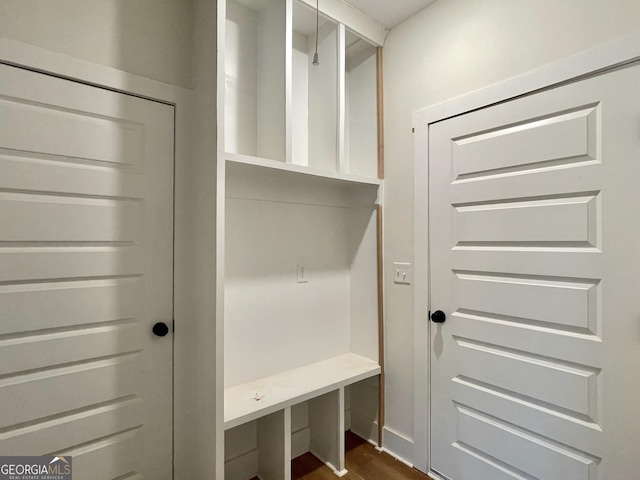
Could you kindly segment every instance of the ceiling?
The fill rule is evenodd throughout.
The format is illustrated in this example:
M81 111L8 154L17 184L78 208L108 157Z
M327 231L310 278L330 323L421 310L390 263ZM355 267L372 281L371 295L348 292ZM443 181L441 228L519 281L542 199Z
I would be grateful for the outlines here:
M436 0L341 0L351 5L376 21L389 29L393 28L415 14L434 2Z

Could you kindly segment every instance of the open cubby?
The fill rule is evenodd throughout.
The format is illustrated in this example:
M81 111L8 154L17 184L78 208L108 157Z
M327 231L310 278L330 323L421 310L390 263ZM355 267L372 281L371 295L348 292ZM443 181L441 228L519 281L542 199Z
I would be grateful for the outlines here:
M339 83L338 58L339 25L323 17L318 22L317 46L319 65L313 65L316 42L316 12L299 2L293 2L292 78L292 128L293 136L292 163L330 171L339 171L338 161Z
M345 45L345 73L346 77L345 100L345 170L354 175L368 177L377 177L377 162L371 160L377 158L378 141L377 126L377 47L347 29Z
M291 408L286 408L261 417L256 420L225 431L225 480L247 480L256 476L263 480L281 480L291 478Z
M228 427L225 432L225 480L247 480L257 477L261 480L291 480L291 460L309 452L320 460L339 477L348 473L345 467L345 432L351 430L362 437L363 431L358 431L352 424L351 418L362 414L353 411L351 390L366 389L367 383L376 378L369 376L364 380L315 394L306 401L295 401L249 421Z
M225 60L224 93L225 102L224 129L225 133L224 144L226 152L282 161L286 161L285 106L285 90L286 2L282 0L226 0L226 21L224 54Z
M375 205L377 186L318 183L316 179L299 180L292 186L287 179L263 174L253 175L228 169L226 209L226 244L224 341L225 349L225 389L352 352L373 361L378 361L377 321L376 218ZM297 277L298 266L305 266L306 282L300 283Z

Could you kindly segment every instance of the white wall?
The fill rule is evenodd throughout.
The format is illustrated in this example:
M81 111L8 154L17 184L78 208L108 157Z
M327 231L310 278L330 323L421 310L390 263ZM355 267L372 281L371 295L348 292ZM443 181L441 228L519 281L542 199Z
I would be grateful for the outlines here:
M397 452L412 452L407 447L414 438L413 410L414 352L413 296L412 288L393 284L391 274L393 261L413 261L414 170L413 139L411 132L411 116L414 111L471 92L625 35L640 27L640 2L636 0L441 0L391 31L384 48L385 130L385 179L386 343L386 424L390 441L385 446Z
M192 73L191 56L193 11L192 0L1 0L0 5L0 37L9 38L89 61L171 84L189 88L192 83Z
M348 210L344 208L269 201L260 201L241 198L227 198L226 221L225 324L225 389L234 386L349 352L349 263ZM305 265L307 283L296 283L296 265Z

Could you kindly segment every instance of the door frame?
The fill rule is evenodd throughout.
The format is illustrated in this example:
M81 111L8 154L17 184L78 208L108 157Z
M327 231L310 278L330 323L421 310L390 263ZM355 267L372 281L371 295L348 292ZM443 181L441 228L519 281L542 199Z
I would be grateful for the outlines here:
M220 453L221 443L218 439L222 417L220 389L216 388L216 351L212 346L216 344L215 326L215 296L211 307L212 292L216 292L215 249L215 225L203 228L196 220L216 210L216 170L209 167L216 154L215 141L208 150L194 151L192 133L196 108L196 91L168 84L10 39L0 37L0 63L104 89L174 106L174 250L173 293L175 332L173 339L173 479L180 480L195 478L214 478L216 458ZM207 261L196 257L210 251Z
M442 478L430 470L430 435L428 401L430 397L429 359L430 355L430 323L427 316L430 308L429 287L429 212L428 205L429 191L428 158L429 146L429 126L436 122L513 99L520 96L533 94L619 66L640 60L640 31L531 71L457 98L416 111L412 116L412 124L414 131L415 202L414 227L414 399L414 465L434 479Z

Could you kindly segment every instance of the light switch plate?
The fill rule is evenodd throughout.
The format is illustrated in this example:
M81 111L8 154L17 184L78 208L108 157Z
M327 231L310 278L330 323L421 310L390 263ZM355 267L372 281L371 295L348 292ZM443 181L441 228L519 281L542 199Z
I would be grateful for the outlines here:
M413 271L412 264L408 263L400 262L394 262L393 266L394 266L393 270L394 282L396 284L411 285L413 281Z

